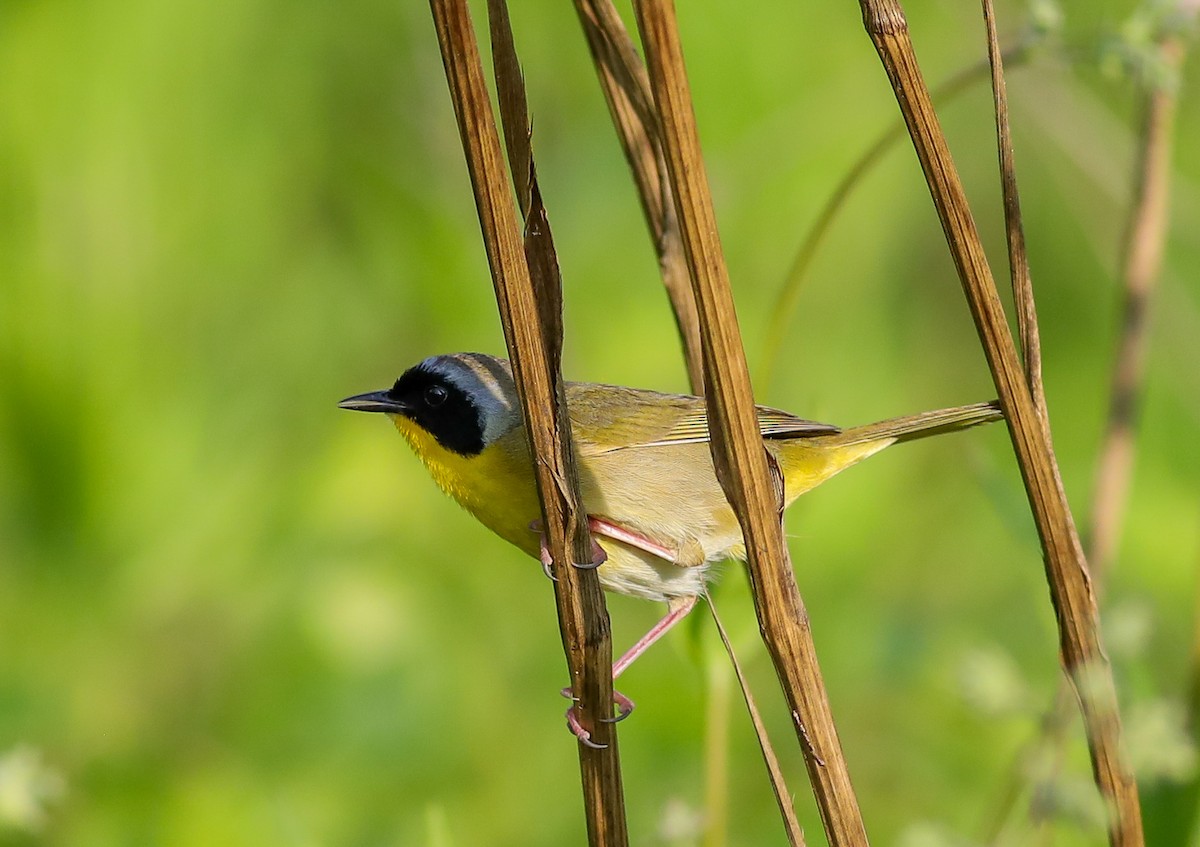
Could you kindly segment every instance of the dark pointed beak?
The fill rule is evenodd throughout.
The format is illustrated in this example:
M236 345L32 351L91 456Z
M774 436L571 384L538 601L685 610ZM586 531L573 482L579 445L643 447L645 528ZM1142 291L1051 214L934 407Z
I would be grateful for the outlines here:
M368 412L402 414L408 411L407 405L390 397L386 391L376 391L353 396L343 400L338 404L339 408L357 411Z

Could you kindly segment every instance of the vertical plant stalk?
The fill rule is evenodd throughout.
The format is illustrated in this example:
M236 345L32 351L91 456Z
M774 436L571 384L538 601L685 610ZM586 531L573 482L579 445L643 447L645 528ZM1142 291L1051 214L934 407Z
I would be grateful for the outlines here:
M1099 590L1113 560L1120 533L1130 477L1137 401L1143 377L1149 306L1160 267L1168 226L1167 198L1177 92L1143 81L1142 111L1132 208L1122 252L1123 315L1118 332L1110 406L1098 460L1091 515L1093 527L1085 550ZM1020 784L1027 778L1021 770L1036 750L1053 750L1064 744L1071 706L1065 682L1043 718L1036 736L1027 743L1014 764L1011 788L996 817L1002 822L1015 803ZM1160 37L1157 46L1159 66L1174 78L1178 76L1186 50L1179 25L1196 16L1200 1L1182 0L1176 5L1181 19L1176 28ZM1197 794L1193 785L1186 789L1158 786L1147 795L1146 807L1174 820L1175 816L1162 810L1183 796L1194 814ZM1145 819L1147 842L1157 844L1163 824L1152 812ZM991 50L995 50L995 29L988 0L984 0ZM1044 395L1040 400L1035 389L1035 399L1045 417ZM997 95L998 110L1003 95Z
M1003 55L1000 50L992 0L982 0L997 134L997 150L1003 202L1011 288L1017 313L1018 333L1025 375L1035 410L1040 417L1049 444L1050 434L1049 417L1044 388L1039 330L1029 262L1022 220L1009 115ZM1072 687L1065 675L1060 681L1054 704L1043 718L1039 730L1041 740L1059 742L1066 738L1072 706ZM989 843L997 842L1010 809L1021 795L1023 783L1028 779L1026 772L1028 753L1023 751L1014 763L1013 774L1001 804L1002 811L995 821ZM1061 498L1066 498L1056 462L1053 476Z
M1144 843L1136 782L1120 754L1120 720L1111 669L1102 648L1096 605L1087 566L1068 505L1057 482L1057 472L1046 425L1035 407L969 207L917 62L902 9L897 0L860 0L866 29L877 50L903 114L938 212L1000 399L1043 550L1046 573L1059 630L1061 657L1081 706L1095 780L1110 809L1109 840L1114 847L1130 847Z
M983 18L988 30L988 64L991 68L991 94L996 114L996 150L1000 160L1001 193L1004 199L1004 233L1008 246L1008 270L1013 289L1013 301L1016 307L1016 331L1021 343L1021 358L1025 363L1025 381L1030 387L1033 403L1044 423L1048 422L1045 386L1042 381L1042 342L1038 334L1038 311L1033 299L1033 279L1030 273L1030 257L1025 247L1025 229L1021 222L1021 197L1016 184L1016 164L1013 154L1013 133L1008 124L1008 86L1004 79L1004 57L1000 49L1000 39L996 35L996 14L990 0L983 0Z
M1158 36L1155 57L1159 73L1141 78L1140 119L1131 209L1121 249L1120 278L1122 293L1107 415L1095 470L1088 552L1099 579L1103 579L1116 563L1134 469L1139 408L1144 384L1152 303L1161 271L1169 227L1170 177L1181 71L1188 47L1187 28L1193 25L1200 10L1199 0L1177 0L1173 11L1176 19ZM1193 778L1181 784L1160 783L1147 790L1147 841L1152 844L1174 843L1194 826L1200 806L1200 780ZM1184 692L1189 732L1194 740L1200 732L1197 727L1198 680L1194 639L1191 672Z
M1018 333L1026 379L1035 408L1041 417L1049 439L1048 415L1042 372L1042 360L1036 308L1022 219L1009 116L1003 54L1000 50L992 0L982 0L983 16L986 24L988 53L997 129L997 143L1011 284L1017 316Z
M576 0L575 4L611 116L633 176L681 338L692 393L704 395L704 367L698 315L662 147L662 134L645 70L624 23L610 0ZM726 839L728 782L722 771L728 756L722 745L727 744L729 716L727 687L720 687L718 672L710 673L706 771L707 808L712 813L705 843L720 844ZM788 837L794 845L804 843L788 788L745 676L738 672L737 679L749 712ZM738 663L731 647L728 652L731 663Z
M831 846L866 845L867 838L821 677L807 613L797 587L782 534L782 482L778 468L770 466L757 425L753 395L706 176L681 49L674 6L671 0L634 0L653 95L663 130L663 147L700 320L712 455L719 481L739 520L747 547L747 565L761 631L788 700L824 826Z
M711 599L711 595L707 599L712 618L744 696L744 701L757 737L760 742L760 748L773 786L785 786L781 767L773 748L767 741L768 737L766 727L754 699L751 695L748 681L737 658L731 641ZM806 844L801 826L789 798L788 802L780 802L780 808L784 825L790 844L794 847L805 847Z
M1146 81L1143 95L1141 131L1139 135L1133 206L1122 249L1121 276L1123 295L1106 423L1096 466L1088 548L1089 558L1099 576L1107 572L1114 558L1123 524L1134 460L1136 419L1144 377L1151 301L1160 274L1168 227L1169 178L1177 108L1177 94L1173 87ZM1185 41L1177 34L1168 34L1161 39L1158 52L1166 72L1178 76L1185 53ZM1195 17L1197 2L1179 3L1180 9Z
M639 59L632 40L611 0L575 0L575 4L610 113L636 186L683 346L692 392L698 396L704 395L702 351L696 304L684 255L675 206L663 156L661 132L645 68Z
M548 332L533 283L466 0L431 0L431 9L471 181L498 304L525 421L542 508L542 524L557 580L554 587L563 642L581 723L604 748L596 749L578 744L589 844L625 846L628 842L615 726L597 719L612 714L611 644L609 622L596 572L571 566L592 561L592 545L585 516L579 508L578 484L562 381L555 362L561 339Z

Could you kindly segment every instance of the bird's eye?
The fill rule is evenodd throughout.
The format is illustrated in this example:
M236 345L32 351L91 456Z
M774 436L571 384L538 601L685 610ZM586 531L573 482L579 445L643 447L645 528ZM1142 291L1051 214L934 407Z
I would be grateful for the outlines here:
M445 388L437 385L429 386L425 391L424 396L426 404L431 407L437 407L443 404L447 398L447 392Z

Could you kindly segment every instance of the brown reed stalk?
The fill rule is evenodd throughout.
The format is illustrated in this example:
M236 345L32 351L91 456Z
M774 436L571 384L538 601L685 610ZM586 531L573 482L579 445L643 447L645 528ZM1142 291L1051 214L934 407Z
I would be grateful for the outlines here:
M611 0L576 0L575 4L611 116L633 176L681 338L691 389L698 397L704 395L704 371L698 314L662 146L662 134L646 71L631 38ZM730 642L722 637L748 709L788 839L796 846L804 843L789 790L745 676L741 672ZM709 798L718 787L714 780L715 766L709 765ZM727 721L728 708L709 712L712 717ZM710 829L723 827L722 820L713 820Z
M669 0L634 0L652 90L663 133L663 147L697 306L702 340L711 449L718 479L738 518L746 544L748 570L761 631L786 694L826 832L833 847L868 844L867 837L833 720L816 656L808 616L796 584L782 532L782 481L778 468L771 466L758 429L752 390L699 143L673 3Z
M1122 248L1121 279L1123 294L1107 417L1096 466L1088 547L1089 559L1099 575L1108 571L1116 553L1130 486L1135 451L1134 438L1145 368L1150 308L1161 268L1168 227L1169 179L1178 96L1174 86L1158 80L1143 80L1141 131L1139 135L1133 204ZM1160 36L1157 52L1163 72L1178 77L1186 51L1186 41L1177 30ZM1183 0L1176 5L1183 17L1194 19L1200 6L1195 0Z
M636 186L682 343L692 392L698 396L704 395L703 363L696 304L684 255L675 206L663 156L661 132L645 68L638 56L632 40L611 0L575 0L575 4L610 113Z
M992 0L982 0L997 134L997 148L1004 212L1010 281L1017 317L1018 335L1026 379L1035 410L1040 417L1050 445L1049 414L1044 390L1041 350L1035 299L1022 219L1009 116L1006 82L1004 72L1005 59L1000 49ZM1039 729L1042 740L1060 742L1066 738L1072 702L1072 684L1063 676L1053 704L1043 717ZM1018 769L1009 784L1002 807L1011 805L1019 796L1023 775ZM1056 462L1053 468L1055 485L1065 502L1065 494ZM1004 819L997 817L994 832L998 833ZM1017 769L1026 763L1022 755L1017 761Z
M1000 399L1044 553L1045 568L1060 635L1061 658L1081 706L1095 780L1110 809L1109 840L1113 846L1130 847L1143 844L1141 816L1136 783L1120 752L1120 720L1111 669L1102 648L1096 605L1088 569L1069 508L1060 485L1046 423L1038 412L1021 366L967 200L919 68L899 0L860 0L865 27L877 50L907 124L964 289Z
M500 314L524 416L542 507L542 526L553 562L554 588L563 642L580 720L601 748L578 744L589 844L627 846L628 840L615 725L597 720L612 714L611 647L609 621L595 570L573 567L572 563L591 563L593 554L585 516L579 508L578 484L561 376L557 366L561 337L543 306L546 286L555 287L556 280L542 280L536 291L530 268L543 264L541 260L529 261L509 183L466 0L430 0L431 9L471 181ZM544 211L529 207L530 228L544 224ZM547 250L544 241L533 250ZM516 173L518 186L525 179Z
M1042 360L1036 308L1022 219L1009 117L1006 80L1004 74L1004 57L1000 49L992 0L981 0L987 36L988 56L997 129L997 143L1011 284L1017 318L1018 334L1027 384L1036 410L1042 418L1048 440L1050 435L1042 371Z

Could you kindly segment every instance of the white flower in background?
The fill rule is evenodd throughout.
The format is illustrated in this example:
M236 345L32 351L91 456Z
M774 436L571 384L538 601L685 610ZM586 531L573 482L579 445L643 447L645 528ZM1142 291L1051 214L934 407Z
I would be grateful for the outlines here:
M46 765L40 751L27 745L19 745L0 757L0 828L19 829L29 831L39 831L46 821L48 805L58 800L65 792L65 781L59 773Z

